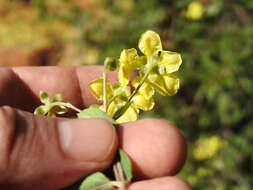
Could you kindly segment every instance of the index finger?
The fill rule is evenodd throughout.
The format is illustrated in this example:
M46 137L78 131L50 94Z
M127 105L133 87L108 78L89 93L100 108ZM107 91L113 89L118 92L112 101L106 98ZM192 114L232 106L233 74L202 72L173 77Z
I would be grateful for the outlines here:
M17 108L32 112L40 103L38 95L40 90L47 92L51 97L55 94L59 93L63 94L63 101L71 103L81 109L89 105L97 102L95 98L91 95L88 89L88 82L92 80L102 76L102 66L62 67L50 66L52 67L12 67L14 68L6 67L0 68L0 105L8 105ZM109 73L109 78L114 81L116 80L116 73Z

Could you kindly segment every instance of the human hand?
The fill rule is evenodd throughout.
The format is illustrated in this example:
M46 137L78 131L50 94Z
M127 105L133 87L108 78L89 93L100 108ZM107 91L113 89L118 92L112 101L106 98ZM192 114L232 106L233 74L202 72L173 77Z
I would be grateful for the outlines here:
M64 102L69 102L78 107L82 108L97 102L87 89L88 82L100 76L102 72L102 67L34 67L0 68L0 106L0 130L0 189L31 190L55 190L68 186L80 178L96 171L106 169L113 161L118 145L129 154L133 162L134 175L139 180L129 185L128 190L165 190L169 189L184 190L191 190L190 185L173 176L182 168L186 155L186 145L183 137L177 129L165 120L147 119L126 123L121 125L118 132L118 138L113 126L106 121L99 119L82 119L50 118L31 114L36 106L40 104L38 96L40 90L46 91L51 95L58 93L64 94ZM113 73L110 78L114 78Z

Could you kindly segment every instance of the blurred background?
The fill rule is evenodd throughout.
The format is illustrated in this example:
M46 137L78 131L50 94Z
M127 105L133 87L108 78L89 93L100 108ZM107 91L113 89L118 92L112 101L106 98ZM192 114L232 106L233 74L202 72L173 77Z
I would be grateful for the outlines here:
M253 0L201 0L197 1L185 0L0 0L0 66L43 65L79 65L102 64L105 56L118 57L120 52L123 48L137 47L139 35L148 29L156 30L161 36L164 49L180 52L183 58L183 64L178 74L181 80L181 88L175 97L165 97L157 96L157 105L154 111L143 113L142 117L163 117L173 122L182 130L188 141L189 147L188 161L179 176L185 179L196 189L214 190L251 190L253 186L253 38Z

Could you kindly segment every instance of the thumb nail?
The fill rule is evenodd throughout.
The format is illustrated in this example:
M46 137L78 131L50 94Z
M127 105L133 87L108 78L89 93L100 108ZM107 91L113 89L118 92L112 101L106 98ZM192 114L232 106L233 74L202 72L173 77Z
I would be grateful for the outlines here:
M116 137L116 133L113 126L108 122L104 120L100 119L59 119L57 127L58 127L59 137L59 143L61 147L63 154L68 158L80 161L91 161L100 162L105 161L111 157L114 153L116 148L117 139Z

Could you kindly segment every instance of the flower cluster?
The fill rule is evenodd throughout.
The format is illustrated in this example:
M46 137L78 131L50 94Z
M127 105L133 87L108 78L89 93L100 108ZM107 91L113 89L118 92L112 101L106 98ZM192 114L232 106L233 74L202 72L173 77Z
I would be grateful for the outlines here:
M40 91L39 96L40 100L43 104L36 108L34 112L35 115L46 115L50 117L54 117L58 115L66 114L69 108L76 111L77 112L81 112L81 110L80 110L71 104L69 103L62 102L62 94L57 94L50 98L46 92L42 91Z
M118 77L118 81L112 84L105 76L101 78L94 80L89 83L89 88L92 94L99 100L107 101L100 108L116 119L116 123L121 123L136 120L140 110L151 110L154 106L155 103L153 98L155 91L164 96L171 96L178 92L179 86L179 80L173 73L178 70L182 62L181 55L175 52L162 50L162 44L159 35L153 31L146 31L140 38L138 46L140 50L144 55L139 55L135 48L122 50L120 58L113 62L114 68L119 68ZM115 114L122 109L124 110L120 116L115 118ZM130 77L133 72L137 73L134 78Z
M163 50L161 41L159 35L153 31L147 31L140 38L138 46L143 55L138 55L137 50L133 48L123 50L118 59L110 58L105 58L103 77L90 81L89 86L90 91L98 100L103 101L103 105L92 105L88 108L81 110L77 108L70 103L66 102L62 102L62 94L57 94L50 98L46 92L40 91L40 99L43 105L41 105L35 109L34 113L38 115L45 115L53 117L65 113L70 109L75 110L78 118L102 118L113 124L117 124L125 122L137 120L140 110L151 110L155 104L153 97L156 91L163 96L172 96L179 90L179 79L173 73L178 70L182 62L180 54L173 52ZM113 166L114 175L116 180L112 181L102 173L97 172L87 177L82 183L80 189L84 190L97 189L116 189L114 188L125 189L126 185L130 183L133 177L132 164L128 156L123 150L119 150L119 158ZM116 70L118 68L118 82L112 83L107 78L107 72ZM131 77L133 72L135 72L135 77Z
M39 96L41 101L44 105L42 105L36 108L34 112L34 114L39 115L46 115L51 117L55 117L58 114L63 114L67 112L67 109L65 105L64 104L66 103L62 103L62 95L60 94L56 94L53 98L49 98L48 94L46 92L40 91L40 92Z

